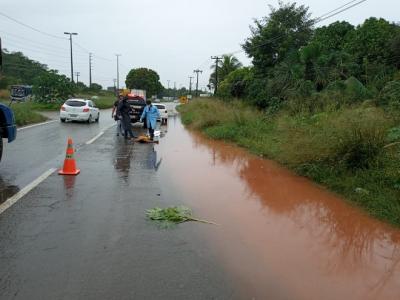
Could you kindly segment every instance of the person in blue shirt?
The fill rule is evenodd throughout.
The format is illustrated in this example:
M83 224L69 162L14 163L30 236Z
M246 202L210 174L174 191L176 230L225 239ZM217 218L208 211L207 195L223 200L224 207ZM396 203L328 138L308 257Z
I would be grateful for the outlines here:
M150 100L146 100L146 105L141 116L140 121L141 123L143 119L146 119L147 125L148 131L149 129L150 139L153 140L154 138L154 131L156 128L157 119L161 116L156 106L153 106Z

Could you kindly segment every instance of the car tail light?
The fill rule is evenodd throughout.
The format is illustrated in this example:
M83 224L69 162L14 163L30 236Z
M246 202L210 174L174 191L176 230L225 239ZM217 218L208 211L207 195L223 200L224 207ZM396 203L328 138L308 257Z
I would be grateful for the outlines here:
M65 111L66 110L64 106L61 106L60 110L63 111Z
M89 108L85 108L84 107L83 112L89 112Z

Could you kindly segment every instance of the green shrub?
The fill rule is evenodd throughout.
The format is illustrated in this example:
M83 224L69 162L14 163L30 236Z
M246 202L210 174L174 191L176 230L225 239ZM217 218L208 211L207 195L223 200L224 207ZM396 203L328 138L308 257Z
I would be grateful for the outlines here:
M391 81L387 83L381 92L379 99L379 104L384 105L388 105L392 108L396 109L400 109L400 80L394 80L396 81Z
M280 159L292 165L304 164L323 161L333 166L341 165L350 170L368 168L377 161L375 160L383 150L387 131L391 125L391 121L387 119L383 111L375 108L370 108L366 109L346 109L335 112L318 114L311 116L285 117L280 119L280 126L282 131L286 133L284 147Z

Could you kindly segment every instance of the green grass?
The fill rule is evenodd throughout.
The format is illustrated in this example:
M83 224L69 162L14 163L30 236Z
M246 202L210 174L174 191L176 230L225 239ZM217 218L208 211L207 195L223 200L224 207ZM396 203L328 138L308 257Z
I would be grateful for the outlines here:
M400 227L400 153L396 147L385 148L384 146L392 142L400 141L400 137L394 119L378 108L374 107L350 107L313 114L299 113L295 114L282 112L278 115L268 115L239 102L226 103L216 100L195 100L187 105L183 105L178 108L181 113L183 124L201 131L211 138L231 142L247 149L251 152L277 161L301 175L306 176L338 193L343 195L352 203L361 207L371 215Z
M33 106L27 103L14 103L10 106L14 112L14 114L17 126L22 126L30 124L43 122L47 120L47 118L31 108Z

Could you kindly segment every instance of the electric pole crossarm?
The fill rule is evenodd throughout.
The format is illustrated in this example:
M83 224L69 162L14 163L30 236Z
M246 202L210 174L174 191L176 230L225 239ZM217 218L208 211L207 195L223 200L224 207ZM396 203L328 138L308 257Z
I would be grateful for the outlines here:
M216 95L218 87L218 65L219 61L223 59L223 57L216 56L212 56L211 59L214 59L216 61L215 64L215 84L214 95Z
M197 69L193 71L195 72L193 73L196 73L196 78L197 76L196 83L196 90L195 95L196 97L200 96L198 94L198 87L199 77L199 73L201 73L204 71Z
M74 82L74 81L73 74L74 76L73 67L73 58L72 41L72 35L78 35L77 33L71 32L64 32L64 34L69 35L70 45L70 57L71 63L70 61L71 65L71 81Z

